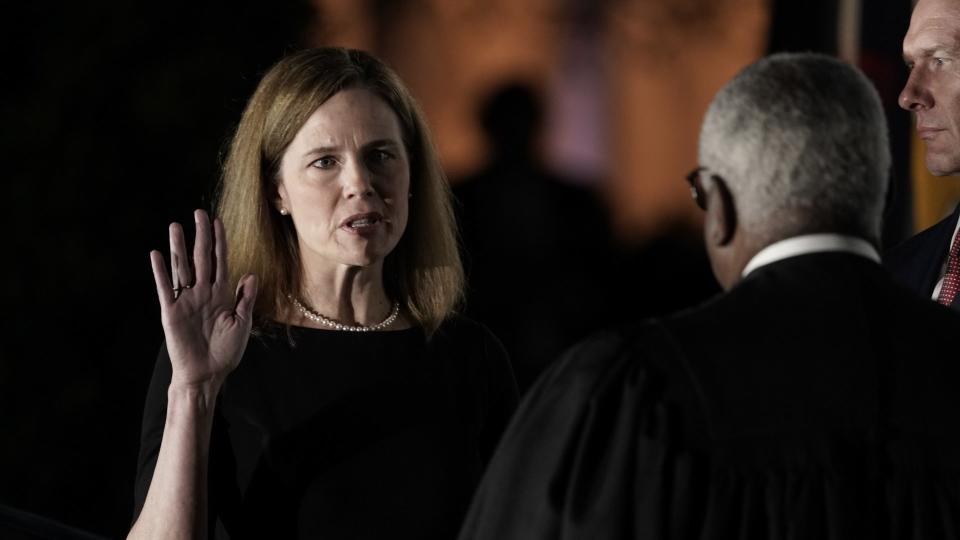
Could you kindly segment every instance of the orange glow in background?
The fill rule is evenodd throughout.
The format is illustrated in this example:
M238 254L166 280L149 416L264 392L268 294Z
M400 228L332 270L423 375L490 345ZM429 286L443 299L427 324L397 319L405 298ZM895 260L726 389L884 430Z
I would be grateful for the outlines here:
M503 82L524 81L540 91L548 110L542 155L557 173L597 184L610 204L611 219L622 240L639 243L675 226L697 228L700 218L681 177L696 165L697 136L703 115L714 93L736 72L765 53L770 8L765 0L654 2L639 0L593 5L547 0L508 1L426 0L388 9L375 20L365 2L314 0L318 18L310 45L336 45L363 48L380 55L398 71L420 102L433 129L448 175L454 180L482 166L487 153L475 114L481 100ZM589 13L592 19L584 22L582 13Z

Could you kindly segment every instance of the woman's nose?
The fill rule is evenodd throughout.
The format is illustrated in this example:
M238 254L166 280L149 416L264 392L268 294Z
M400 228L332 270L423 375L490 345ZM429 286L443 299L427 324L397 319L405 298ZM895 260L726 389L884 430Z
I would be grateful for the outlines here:
M344 196L347 198L372 196L374 192L370 171L360 163L355 160L351 160L351 164L344 171L345 176L344 183Z

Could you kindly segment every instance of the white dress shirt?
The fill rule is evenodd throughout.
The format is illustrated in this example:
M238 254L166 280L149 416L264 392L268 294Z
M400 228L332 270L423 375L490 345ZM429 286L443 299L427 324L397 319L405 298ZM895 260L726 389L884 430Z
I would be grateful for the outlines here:
M870 243L863 239L855 237L837 234L811 234L793 237L776 242L762 249L747 263L742 272L742 277L746 277L750 273L760 267L788 258L806 254L824 252L844 252L856 254L880 264L880 257L877 251Z

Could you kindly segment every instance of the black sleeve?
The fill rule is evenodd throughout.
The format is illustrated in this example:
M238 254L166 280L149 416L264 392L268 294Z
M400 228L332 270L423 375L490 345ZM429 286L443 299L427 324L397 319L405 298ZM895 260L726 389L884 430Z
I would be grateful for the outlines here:
M133 523L137 519L142 509L154 472L162 439L165 422L167 403L167 392L172 376L172 368L165 344L160 349L146 397L141 428L140 447L138 456L135 483Z
M507 352L499 340L488 330L484 328L483 345L483 353L484 365L487 371L486 384L486 407L480 437L480 450L484 463L488 463L519 402L518 390Z
M585 381L571 366L578 354L575 349L565 355L542 374L528 392L510 424L477 490L461 531L459 539L528 538L559 538L557 522L560 517L552 504L549 487L551 478L562 465L564 451L576 443L575 434L584 399L582 391L574 391L583 387Z
M164 343L159 352L145 401L135 482L133 523L137 519L141 511L154 474L164 430L167 406L167 392L172 376L172 365ZM214 537L213 532L216 528L225 529L225 525L232 522L239 499L239 492L235 480L235 466L224 419L219 413L219 398L213 421L210 443L208 471L208 519L210 526L210 538Z
M658 338L656 350L635 351L633 340L611 332L599 335L570 350L538 379L517 410L478 488L459 536L460 540L529 540L563 538L657 538L656 530L678 506L664 500L663 479L683 478L688 467L687 459L674 454L666 435L673 429L660 398L659 379L650 369L649 355L671 354Z

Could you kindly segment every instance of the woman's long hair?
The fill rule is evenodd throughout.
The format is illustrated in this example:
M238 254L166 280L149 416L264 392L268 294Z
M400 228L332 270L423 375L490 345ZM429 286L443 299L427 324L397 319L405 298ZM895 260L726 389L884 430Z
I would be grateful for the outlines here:
M303 278L296 232L292 222L274 210L281 159L289 144L315 110L335 94L345 89L362 88L379 95L397 115L410 161L410 204L408 225L394 250L384 260L385 289L430 336L462 299L464 279L449 188L420 109L398 76L375 57L362 51L339 48L322 48L299 51L277 62L262 79L244 111L225 160L216 209L224 224L229 244L228 258L232 282L249 273L257 274L259 292L255 309L258 327L278 321L289 311L287 294L300 294Z

